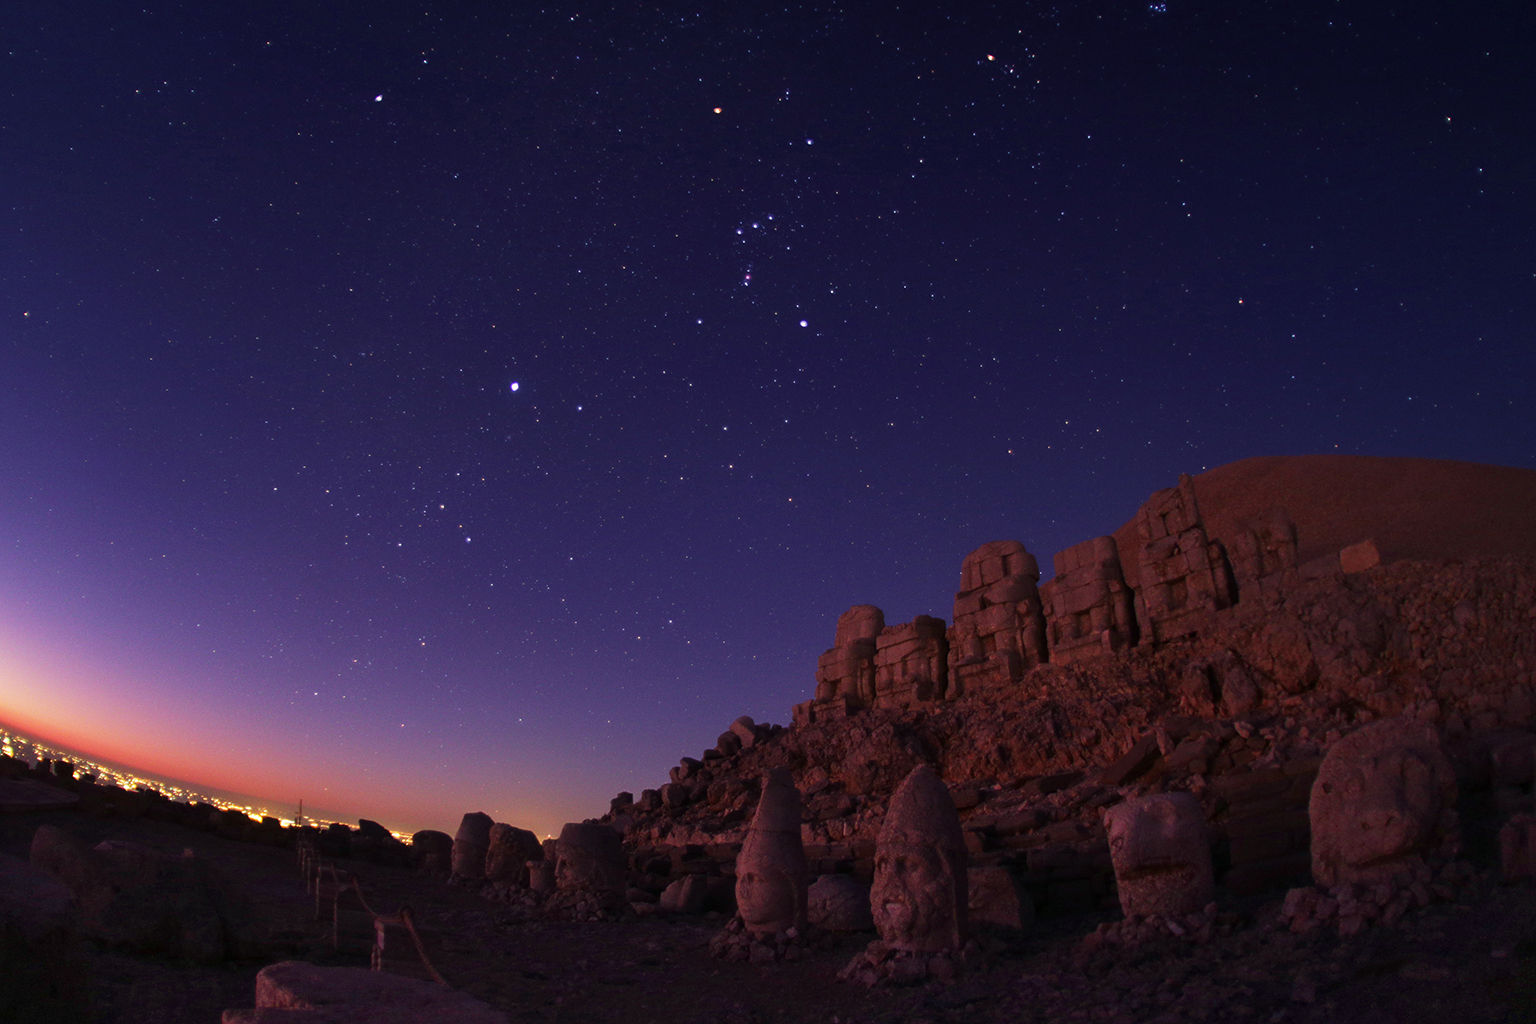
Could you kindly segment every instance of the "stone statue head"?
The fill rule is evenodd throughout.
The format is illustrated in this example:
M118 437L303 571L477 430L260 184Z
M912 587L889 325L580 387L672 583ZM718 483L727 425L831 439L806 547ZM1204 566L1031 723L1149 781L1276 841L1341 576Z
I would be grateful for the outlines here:
M769 772L765 777L758 807L736 862L736 897L739 913L748 931L756 935L776 934L794 927L803 932L807 923L808 865L801 839L801 799L788 770L780 768Z
M1202 910L1214 897L1214 881L1205 813L1198 799L1186 792L1148 795L1111 808L1104 816L1122 910L1127 916L1182 915Z
M1326 755L1312 788L1309 806L1314 879L1322 885L1381 881L1403 871L1409 859L1435 850L1448 827L1454 831L1454 815L1449 815L1457 793L1454 770L1444 754L1433 725L1401 718L1375 722L1336 742Z
M935 952L958 947L965 941L967 926L967 857L957 811L947 788L929 765L918 765L893 794L877 843L871 902L872 915L881 939L894 948L912 951Z
M590 889L608 891L623 891L625 860L620 834L608 825L568 823L563 828L556 845L555 882L559 889Z

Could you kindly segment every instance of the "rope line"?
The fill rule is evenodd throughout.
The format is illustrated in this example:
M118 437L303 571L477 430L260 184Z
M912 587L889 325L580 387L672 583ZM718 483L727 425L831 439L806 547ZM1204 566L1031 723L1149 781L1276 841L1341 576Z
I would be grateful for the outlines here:
M298 858L301 875L305 878L307 893L312 888L315 898L315 920L320 920L323 906L324 874L328 870L331 876L332 924L332 949L339 947L340 898L349 888L354 892L363 910L373 919L375 939L369 962L372 970L382 970L388 926L399 925L406 929L422 965L434 982L444 987L452 988L431 962L422 939L416 928L410 906L403 905L394 916L381 914L369 906L358 876L345 872L339 873L335 864L327 864L321 858L317 847L310 839L298 842ZM342 881L343 874L348 881Z

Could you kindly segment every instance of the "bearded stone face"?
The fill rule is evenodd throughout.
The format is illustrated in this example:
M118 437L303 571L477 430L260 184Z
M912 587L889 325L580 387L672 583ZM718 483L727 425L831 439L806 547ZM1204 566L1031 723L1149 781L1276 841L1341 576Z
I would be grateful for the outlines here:
M870 908L881 939L896 948L914 951L933 952L954 948L964 942L966 898L966 867L950 853L930 844L896 841L881 844L877 852Z

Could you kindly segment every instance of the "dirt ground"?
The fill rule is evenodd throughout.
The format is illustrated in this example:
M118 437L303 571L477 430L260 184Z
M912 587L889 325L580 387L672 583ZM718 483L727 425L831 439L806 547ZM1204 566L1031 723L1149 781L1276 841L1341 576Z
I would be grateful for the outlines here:
M1102 1021L1113 1022L1536 1022L1536 889L1483 879L1455 902L1412 911L1397 928L1373 928L1346 940L1323 932L1299 937L1273 927L1282 893L1223 905L1243 915L1234 934L1197 948L1173 939L1132 949L1085 950L1081 939L1110 914L1044 919L1023 938L987 937L982 961L953 983L873 990L836 981L836 973L873 935L851 935L801 961L764 966L714 960L706 947L723 920L648 916L615 923L518 922L509 908L472 892L399 869L349 861L375 909L388 913L407 903L430 941L434 964L450 983L503 1010L514 1023L579 1024L615 1021L676 1024L874 1024L878 1022ZM189 847L239 881L253 899L267 952L263 960L207 968L173 960L94 950L90 958L96 1019L101 1024L214 1024L224 1008L251 1006L255 974L264 963L296 958L320 964L367 966L367 946L359 930L334 951L328 921L318 922L291 851L234 842L166 823L94 819L67 812L0 817L0 853L24 858L37 825L56 824L92 841L118 837L177 852Z

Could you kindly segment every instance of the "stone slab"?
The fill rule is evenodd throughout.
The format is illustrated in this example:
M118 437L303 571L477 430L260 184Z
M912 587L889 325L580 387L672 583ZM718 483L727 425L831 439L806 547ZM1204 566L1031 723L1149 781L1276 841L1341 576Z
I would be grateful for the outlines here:
M0 781L0 813L23 813L72 809L79 804L79 795L40 782L28 780Z
M256 1009L316 1010L361 1009L376 1011L373 1015L345 1016L339 1019L347 1024L409 1024L433 1022L437 1024L510 1024L504 1014L464 993L428 982L388 973L348 967L321 967L297 961L287 961L265 967L257 976L255 991Z

